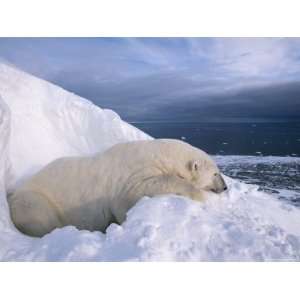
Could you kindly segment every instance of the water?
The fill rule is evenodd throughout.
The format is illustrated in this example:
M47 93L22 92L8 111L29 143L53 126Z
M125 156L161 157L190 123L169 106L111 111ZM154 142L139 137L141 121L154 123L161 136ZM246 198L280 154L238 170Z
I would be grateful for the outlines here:
M278 199L288 202L300 208L300 158L290 157L268 157L246 156L216 156L215 159L223 174L250 184L258 185L260 189L268 193L275 194Z
M167 122L137 122L132 124L154 137L159 138L171 138L182 139L195 146L202 149L211 154L230 155L256 155L291 156L300 156L300 122L295 121L293 122L244 122L239 123L235 122Z
M279 200L287 201L300 208L300 122L292 122L201 122L197 123L193 122L139 122L132 124L146 132L152 136L158 138L172 138L181 139L213 155L217 155L215 158L222 172L230 177L238 179L250 184L257 184L264 192L275 194Z

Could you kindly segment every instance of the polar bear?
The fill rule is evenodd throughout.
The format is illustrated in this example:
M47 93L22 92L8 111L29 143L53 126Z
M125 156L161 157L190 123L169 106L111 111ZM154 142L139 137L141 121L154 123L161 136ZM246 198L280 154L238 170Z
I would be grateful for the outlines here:
M96 155L92 157L74 157L62 158L55 160L14 191L9 198L10 211L13 222L20 231L31 236L41 237L56 228L68 225L73 225L80 229L105 231L109 224L115 222L120 224L125 220L127 211L143 196L152 196L171 193L188 197L197 201L203 201L209 192L220 193L227 188L218 168L214 162L205 152L179 140L163 139L128 142L115 145L105 152Z

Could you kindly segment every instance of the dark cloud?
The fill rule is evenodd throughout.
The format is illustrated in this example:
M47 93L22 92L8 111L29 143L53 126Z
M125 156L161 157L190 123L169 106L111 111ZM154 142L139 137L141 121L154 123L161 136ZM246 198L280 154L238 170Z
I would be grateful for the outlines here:
M0 57L37 76L50 81L66 89L91 100L99 106L116 110L125 120L197 120L205 118L256 117L264 117L285 118L300 117L299 105L300 101L300 63L299 59L300 39L276 39L216 38L212 39L196 38L177 39L153 38L138 39L132 38L120 38L26 39L0 39Z
M99 82L79 80L78 85L72 75L56 79L70 90L82 96L91 100L99 106L115 110L124 118L131 121L142 120L198 120L209 116L222 118L237 117L277 117L281 118L300 117L300 81L269 84L247 87L240 82L241 87L225 89L226 81L209 80L195 81L191 78L191 74L155 74L151 76L117 82Z
M153 120L164 120L168 119L186 121L196 121L220 118L275 118L286 118L295 119L300 118L300 82L289 82L291 83L274 84L266 86L255 87L233 91L219 93L215 93L203 95L182 97L181 100L171 104L167 101L159 106L155 106L147 111L147 114L140 116L129 115L128 118L137 118Z
M207 93L202 93L190 95L183 95L175 101L167 98L153 105L148 106L147 112L140 117L146 119L161 119L186 120L199 120L200 118L219 117L223 118L234 117L276 117L281 118L300 117L300 85L298 81L293 83L289 83L277 85L276 84L267 86L242 89L235 91L227 91ZM134 118L138 116L132 114L127 117Z

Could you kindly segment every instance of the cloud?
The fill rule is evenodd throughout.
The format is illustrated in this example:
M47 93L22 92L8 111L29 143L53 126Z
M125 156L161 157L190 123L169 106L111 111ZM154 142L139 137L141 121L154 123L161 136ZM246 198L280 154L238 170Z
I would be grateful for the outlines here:
M164 107L155 107L156 111L152 113L148 111L149 115L153 118L158 120L166 119L170 116L175 119L186 121L199 121L217 118L221 119L233 117L240 118L289 118L295 120L299 119L300 107L299 94L300 96L300 82L276 84L271 84L267 86L259 87L254 87L221 93L213 93L205 95L193 96L171 104ZM163 113L167 110L168 114Z
M233 75L249 78L253 77L275 79L282 75L288 76L289 75L299 74L299 70L300 64L297 53L295 49L299 50L300 46L299 39L283 38L241 38L237 39L233 38L227 39L223 38L221 39L215 39L215 43L212 54L212 58L216 63L220 65L223 70L234 73Z
M289 116L293 113L300 116L298 84L300 80L300 39L294 38L137 38L83 38L7 39L1 38L0 43L0 57L33 74L55 83L82 96L90 99L100 106L114 109L126 119L164 118L169 117L190 119L210 113L218 115L229 116L234 114L251 115Z

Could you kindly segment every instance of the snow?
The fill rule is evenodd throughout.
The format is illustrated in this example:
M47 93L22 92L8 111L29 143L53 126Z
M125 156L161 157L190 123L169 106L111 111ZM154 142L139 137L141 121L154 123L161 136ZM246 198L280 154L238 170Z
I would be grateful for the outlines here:
M173 195L164 195L152 198L144 197L129 211L125 222L121 225L111 224L106 233L82 231L70 226L55 230L42 238L32 238L19 233L11 222L7 203L6 194L24 180L55 158L72 155L89 155L106 149L118 142L152 138L139 130L122 121L116 113L96 107L90 102L47 82L34 77L5 64L0 65L0 260L5 261L171 261L235 261L270 260L291 261L300 260L300 209L258 190L258 186L250 185L225 177L230 190L220 196L212 197L203 203L198 203L189 199ZM216 160L225 163L234 160L247 160L247 157L230 157L218 156ZM296 158L281 158L287 160Z
M77 95L70 93L54 85L24 73L14 68L0 63L0 94L11 110L10 133L10 154L12 170L14 176L8 186L13 186L17 180L34 173L47 163L61 156L88 155L107 149L116 143L132 140L150 138L145 134L122 120L116 113L110 110L103 110Z

